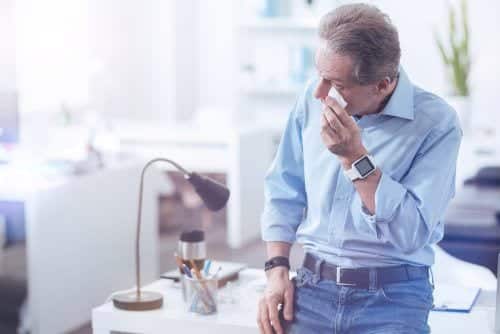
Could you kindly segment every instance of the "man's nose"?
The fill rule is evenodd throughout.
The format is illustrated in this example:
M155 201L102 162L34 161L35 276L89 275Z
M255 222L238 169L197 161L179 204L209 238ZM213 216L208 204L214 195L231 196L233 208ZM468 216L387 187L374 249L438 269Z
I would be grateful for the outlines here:
M328 95L331 85L328 84L323 81L320 81L317 86L314 92L314 97L321 100L325 99Z

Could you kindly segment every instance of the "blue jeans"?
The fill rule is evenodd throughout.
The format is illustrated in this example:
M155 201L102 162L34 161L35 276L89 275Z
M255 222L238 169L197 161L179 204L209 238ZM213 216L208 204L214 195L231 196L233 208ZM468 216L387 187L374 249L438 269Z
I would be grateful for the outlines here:
M427 323L429 312L433 304L433 286L427 279L423 279L387 284L380 288L375 288L372 282L369 289L363 289L346 286L337 286L334 281L320 279L318 275L306 268L300 268L294 281L295 286L294 303L294 320L285 324L286 333L325 333L334 334L347 333L360 334L425 333L430 333Z

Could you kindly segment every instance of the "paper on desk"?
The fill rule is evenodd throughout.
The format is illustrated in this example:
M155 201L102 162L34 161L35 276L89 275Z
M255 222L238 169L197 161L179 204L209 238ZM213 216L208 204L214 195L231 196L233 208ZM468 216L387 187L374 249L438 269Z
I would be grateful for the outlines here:
M213 260L211 266L211 267L215 272L220 266L221 270L219 274L219 279L223 279L229 277L238 273L247 267L247 265L243 263L231 262L223 261L219 261ZM180 278L179 270L177 268L172 270L171 270L160 275L161 278L172 279L176 279Z
M437 285L434 291L434 304L433 311L458 312L470 312L479 294L480 290L479 288L462 287L457 285L441 284L442 285Z

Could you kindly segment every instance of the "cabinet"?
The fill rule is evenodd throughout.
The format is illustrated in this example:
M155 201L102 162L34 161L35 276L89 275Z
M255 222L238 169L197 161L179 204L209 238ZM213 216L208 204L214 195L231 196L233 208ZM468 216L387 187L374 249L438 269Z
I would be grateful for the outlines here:
M279 129L283 126L289 112L308 79L314 74L314 53L317 46L316 31L318 20L313 18L303 19L288 17L277 17L275 18L242 18L239 22L237 28L238 37L237 54L238 63L237 73L239 85L238 90L239 102L238 109L242 114L242 118L252 118L266 122Z
M235 1L221 0L218 7L203 2L199 3L199 52L200 56L198 81L199 91L199 102L196 117L209 118L228 119L229 123L246 124L250 122L261 122L278 129L282 129L287 116L304 85L314 72L314 53L318 42L317 33L320 12L311 13L301 9L307 1L294 0L286 1L288 8L285 16L279 13L275 16L262 16L256 8L259 1ZM333 8L334 4L328 2L327 8Z

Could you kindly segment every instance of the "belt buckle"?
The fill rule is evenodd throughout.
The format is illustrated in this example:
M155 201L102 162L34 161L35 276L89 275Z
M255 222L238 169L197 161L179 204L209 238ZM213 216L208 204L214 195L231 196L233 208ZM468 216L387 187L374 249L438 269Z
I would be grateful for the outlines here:
M341 286L356 286L356 284L352 283L346 283L342 282L341 278L342 274L342 268L338 266L336 268L336 285Z

